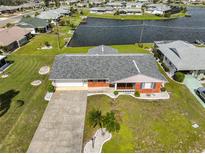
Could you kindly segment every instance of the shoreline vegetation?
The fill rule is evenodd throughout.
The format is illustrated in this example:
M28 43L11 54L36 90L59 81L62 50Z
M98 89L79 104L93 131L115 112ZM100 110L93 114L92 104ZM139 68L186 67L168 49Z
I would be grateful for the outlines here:
M178 18L183 17L185 17L186 13L176 13L178 14L174 14L169 17L158 16L149 14L139 15L121 15L105 14L89 14L86 16L95 18L110 19L125 20L169 20Z
M181 12L175 14L171 14L170 17L160 16L149 14L146 13L142 15L121 15L107 14L109 13L102 14L90 13L88 9L83 9L82 11L84 16L96 18L109 19L126 20L168 20L184 17L186 16L186 12L181 11Z

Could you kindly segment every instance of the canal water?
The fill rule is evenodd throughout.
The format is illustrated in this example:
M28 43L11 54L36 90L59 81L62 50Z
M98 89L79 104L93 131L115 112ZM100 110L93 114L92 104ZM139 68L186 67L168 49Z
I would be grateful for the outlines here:
M198 39L199 40L205 40L205 8L188 8L188 13L192 15L191 17L185 17L177 19L167 20L149 20L145 21L141 20L118 20L106 19L92 18L88 18L86 24L81 24L74 33L73 37L68 45L72 47L79 46L95 46L103 44L105 45L126 44L132 44L140 42L151 43L155 41L166 40L183 40L193 42Z

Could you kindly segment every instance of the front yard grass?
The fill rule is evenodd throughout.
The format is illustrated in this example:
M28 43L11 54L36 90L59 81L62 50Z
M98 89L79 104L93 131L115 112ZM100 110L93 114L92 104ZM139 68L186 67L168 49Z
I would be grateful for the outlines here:
M106 143L103 147L103 152L200 152L204 151L205 147L205 122L204 117L205 111L184 85L179 85L172 81L167 78L169 82L166 86L167 90L170 92L171 98L168 100L148 101L135 99L130 96L121 96L115 100L103 95L93 96L88 97L87 112L88 116L89 111L95 108L102 110L103 113L109 111L114 110L116 113L119 120L120 118L121 129L118 133L114 133L112 139ZM95 132L96 129L91 128L88 123L87 115L86 117L85 127L84 134L84 144L88 141ZM200 127L196 129L191 126L196 122ZM160 67L160 71L164 74L164 73Z
M48 75L44 76L37 74L40 68L45 65L51 65L54 57L46 56L40 56L18 55L11 55L8 59L14 63L5 73L9 75L9 77L4 79L0 78L0 100L4 102L6 108L8 109L6 113L0 116L0 152L26 152L32 138L40 120L42 116L47 105L47 101L44 101L44 96L46 92L48 80ZM39 87L33 87L30 83L34 80L36 80L39 79L43 82ZM17 100L24 100L24 105L18 108Z

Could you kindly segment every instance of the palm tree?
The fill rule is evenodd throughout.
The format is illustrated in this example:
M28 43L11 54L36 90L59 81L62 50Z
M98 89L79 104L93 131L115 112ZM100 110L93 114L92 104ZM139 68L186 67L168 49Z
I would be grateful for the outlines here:
M103 124L107 131L111 132L109 133L114 132L118 132L120 129L120 125L117 121L115 117L115 114L112 110L111 112L107 112L103 119Z
M89 115L88 119L89 117L89 122L92 127L95 128L97 126L99 126L101 129L103 134L102 126L103 128L103 118L102 114L100 110L93 109L90 113L89 111Z

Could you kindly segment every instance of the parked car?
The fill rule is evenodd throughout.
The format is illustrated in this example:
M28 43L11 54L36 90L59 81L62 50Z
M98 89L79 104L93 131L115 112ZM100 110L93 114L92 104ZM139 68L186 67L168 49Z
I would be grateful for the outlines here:
M205 101L205 87L201 87L195 90L195 91L197 95L201 98L204 103Z

